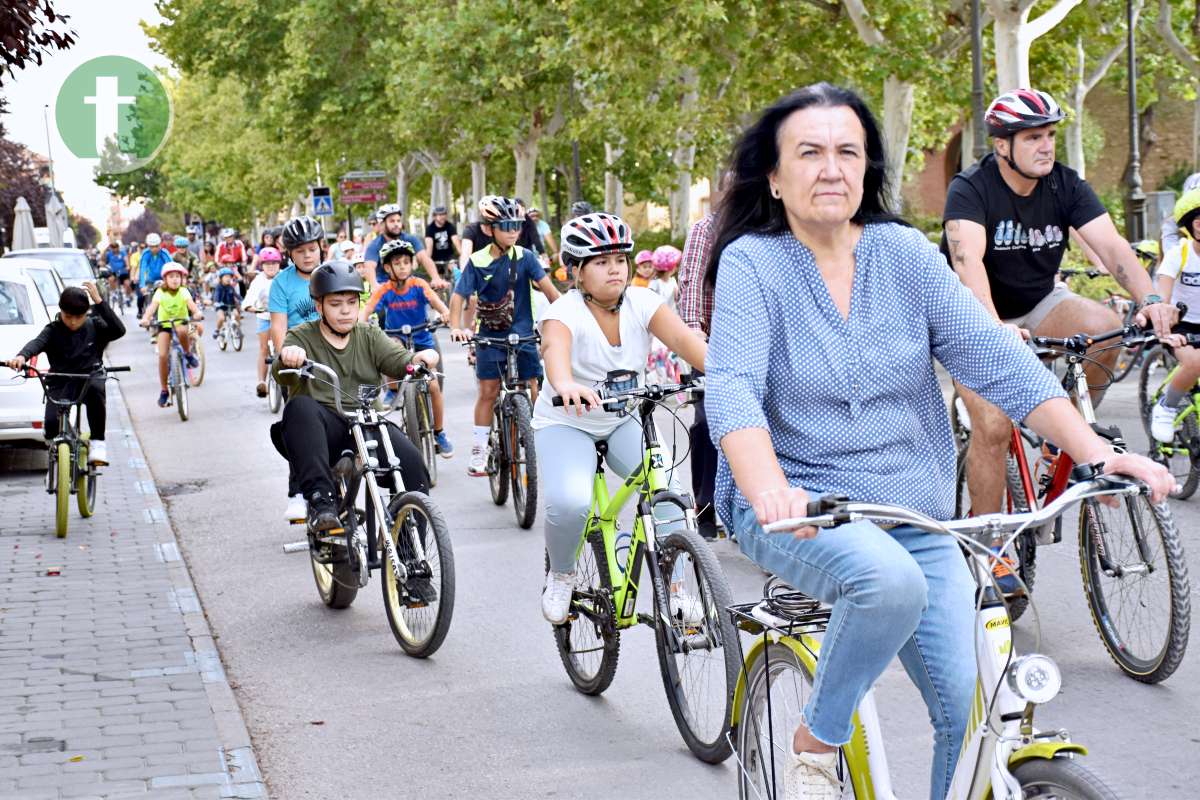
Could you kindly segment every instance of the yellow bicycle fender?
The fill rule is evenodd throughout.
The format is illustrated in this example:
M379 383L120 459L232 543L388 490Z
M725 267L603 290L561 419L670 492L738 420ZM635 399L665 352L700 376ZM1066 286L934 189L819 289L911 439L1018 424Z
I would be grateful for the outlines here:
M754 642L749 651L745 653L743 667L739 672L735 688L733 700L731 726L735 729L739 724L746 691L747 665L753 664L760 657L765 646L764 638L760 635L755 637Z
M1088 749L1080 743L1060 741L1044 741L1027 745L1013 752L1009 759L1009 766L1014 767L1025 761L1033 759L1051 759L1062 753L1076 753L1082 755L1087 755Z

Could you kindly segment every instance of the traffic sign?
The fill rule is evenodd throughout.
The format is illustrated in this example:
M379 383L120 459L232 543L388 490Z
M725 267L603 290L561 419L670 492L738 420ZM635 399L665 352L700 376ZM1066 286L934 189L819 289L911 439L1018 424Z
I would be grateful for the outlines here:
M386 178L389 174L382 170L370 170L366 171L354 171L346 173L342 176L342 180L353 179L371 179Z
M333 204L330 187L325 186L312 187L311 203L314 216L333 216Z

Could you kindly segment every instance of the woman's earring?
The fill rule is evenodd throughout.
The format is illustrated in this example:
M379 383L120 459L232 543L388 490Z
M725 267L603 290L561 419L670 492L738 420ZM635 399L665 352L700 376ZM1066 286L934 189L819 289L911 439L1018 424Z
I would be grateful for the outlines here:
M777 187L773 186L770 188L770 192L773 198L778 199L780 198L780 193Z

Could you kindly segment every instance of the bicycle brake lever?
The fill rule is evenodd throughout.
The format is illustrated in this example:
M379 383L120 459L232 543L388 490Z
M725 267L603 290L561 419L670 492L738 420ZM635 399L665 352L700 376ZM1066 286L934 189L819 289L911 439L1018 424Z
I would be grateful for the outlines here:
M807 504L806 515L812 517L819 516L825 514L833 514L850 501L849 497L845 495L826 494ZM849 516L843 521L849 521Z

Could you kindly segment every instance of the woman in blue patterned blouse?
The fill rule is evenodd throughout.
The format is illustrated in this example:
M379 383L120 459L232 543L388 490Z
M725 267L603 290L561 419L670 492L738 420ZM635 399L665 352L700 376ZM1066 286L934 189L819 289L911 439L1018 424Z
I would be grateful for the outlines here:
M900 503L944 520L952 517L955 457L947 414L932 362L936 359L957 379L1055 443L1080 463L1104 463L1106 471L1132 475L1146 481L1160 501L1173 483L1166 470L1139 455L1117 454L1084 423L1051 375L1016 336L1000 327L959 281L931 242L887 211L883 146L877 123L860 98L848 90L817 83L774 103L743 135L733 151L731 182L719 215L707 280L715 286L715 310L707 359L706 409L713 439L722 451L717 488L718 511L736 532L745 555L800 590L833 605L814 687L785 770L785 798L837 798L836 748L850 739L852 713L863 696L897 654L928 705L935 741L930 797L944 798L963 736L976 677L973 644L974 583L953 539L902 527L884 530L867 521L820 532L809 528L782 535L764 533L762 524L804 515L810 496L833 492L864 501Z

